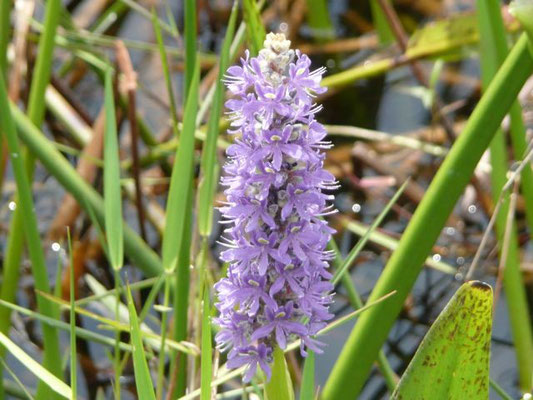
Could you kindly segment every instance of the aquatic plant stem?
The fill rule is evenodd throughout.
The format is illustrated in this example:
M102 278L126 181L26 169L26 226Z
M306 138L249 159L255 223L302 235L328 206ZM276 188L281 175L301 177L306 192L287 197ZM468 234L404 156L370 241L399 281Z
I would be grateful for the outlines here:
M430 252L454 206L470 179L475 167L516 97L521 88L533 69L533 58L526 35L522 35L497 73L470 117L466 126L444 161L424 196L400 241L399 246L392 255L369 298L369 303L396 289L398 293L387 302L380 303L362 315L350 335L324 387L323 399L355 398L362 388L372 365L417 278L424 260Z

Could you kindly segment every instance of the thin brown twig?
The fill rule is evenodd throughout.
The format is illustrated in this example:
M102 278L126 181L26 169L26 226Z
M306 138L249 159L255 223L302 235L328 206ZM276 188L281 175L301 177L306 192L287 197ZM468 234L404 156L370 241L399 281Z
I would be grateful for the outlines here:
M126 47L122 41L118 40L116 43L116 51L117 63L121 72L124 74L124 88L128 96L128 118L130 123L132 162L132 170L135 186L136 195L135 201L137 209L138 219L141 236L146 241L145 215L142 200L142 190L140 180L140 173L138 147L138 130L136 114L136 100L137 76L134 70Z

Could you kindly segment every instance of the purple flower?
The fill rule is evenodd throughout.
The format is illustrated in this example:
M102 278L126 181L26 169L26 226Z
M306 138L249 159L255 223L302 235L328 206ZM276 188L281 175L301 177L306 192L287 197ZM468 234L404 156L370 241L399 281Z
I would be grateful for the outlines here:
M331 254L324 249L333 231L321 217L333 212L327 202L334 198L323 191L336 189L334 176L323 169L324 151L332 145L324 141L326 130L314 117L321 108L314 103L314 96L325 91L320 83L324 68L311 72L308 57L290 49L290 43L283 35L270 33L258 57L250 58L247 52L240 65L228 68L225 82L233 98L226 103L231 124L230 133L237 135L235 141L227 150L228 162L224 167L225 175L222 179L227 200L221 210L229 227L225 232L229 249L221 253L222 260L229 263L228 274L215 285L219 300L216 305L220 315L214 320L220 329L216 336L217 346L223 350L229 350L227 368L247 367L244 380L251 380L259 365L269 378L274 345L284 349L291 340L301 339L301 353L306 356L306 347L320 353L322 344L313 338L332 316L328 309L332 301L330 275L327 269Z

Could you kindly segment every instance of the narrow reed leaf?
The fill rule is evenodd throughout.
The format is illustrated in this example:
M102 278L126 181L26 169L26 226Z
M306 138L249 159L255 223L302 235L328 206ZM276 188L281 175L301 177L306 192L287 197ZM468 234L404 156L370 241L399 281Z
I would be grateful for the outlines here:
M178 135L178 119L176 110L177 110L174 93L174 89L172 83L166 50L164 43L158 18L155 9L152 9L152 23L158 45L160 56L161 63L166 86L169 99L169 110L171 115L173 131L176 136Z
M362 315L349 337L324 387L323 400L357 397L386 338L420 272L423 263L441 232L446 220L471 177L473 170L492 139L501 122L533 69L533 59L526 36L522 35L499 70L471 115L465 127L438 171L415 212L395 251L375 286L368 301L374 300L395 289L399 293L389 301L380 304Z
M275 346L273 352L273 356L272 375L270 381L265 384L265 400L294 400L294 392L290 375L283 350L279 346Z
M133 358L135 381L139 398L145 400L156 399L153 387L153 385L144 350L143 340L140 331L139 323L132 296L131 291L128 286L127 295L127 299L129 312L130 326L130 330L133 349Z
M334 39L335 33L331 20L328 8L328 2L325 0L307 0L307 21L311 29L312 36L318 41L322 42Z
M197 47L197 23L196 0L185 0L184 5L184 30L185 52L185 74L184 97L187 102L187 96L191 93L190 89L193 84L194 76L196 73L197 53L196 55Z
M17 107L11 103L10 108L18 130L19 137L38 158L50 174L54 176L65 189L74 196L82 208L87 211L89 206L100 223L104 225L104 204L103 200L96 190L84 181L62 154L58 151ZM126 253L147 276L157 276L162 269L160 260L157 255L129 226L124 225L124 248Z
M370 4L373 22L379 38L381 44L389 44L394 42L395 38L387 19L379 3L379 0L370 0ZM384 1L390 1L386 0Z
M314 398L315 392L315 353L310 349L304 363L301 386L300 391L300 400L310 400Z
M236 19L238 10L238 1L234 2L221 52L219 64L219 71L215 87L215 92L209 117L207 132L202 152L201 163L201 171L202 175L198 189L198 228L200 235L206 237L210 235L212 229L213 211L213 200L218 179L218 174L219 168L216 158L218 133L224 95L223 84L222 80L229 63L230 50L232 39L234 35Z
M456 399L485 400L489 398L489 368L492 315L492 290L489 285L478 281L471 281L462 285L433 324L424 338L393 394L390 400L411 399L430 399L439 400Z
M75 302L76 299L75 294L75 290L76 286L74 268L74 263L72 245L70 231L67 226L67 235L69 258L69 275L70 307L69 315L70 323L70 374L72 394L72 400L76 400L77 392L77 357L76 334L76 327Z
M105 77L105 129L104 152L104 208L106 236L108 245L108 250L112 267L116 270L121 269L123 265L123 235L122 212L122 201L120 181L120 168L116 118L112 84L112 70L107 70Z
M70 387L53 374L51 373L38 362L33 359L16 344L7 337L7 336L0 332L0 344L3 346L20 362L33 374L38 378L52 390L64 398L71 399L72 397L72 392Z
M38 222L33 201L31 189L21 155L17 135L11 113L4 80L0 74L0 118L0 135L6 138L8 146L13 172L17 186L18 200L17 208L24 220L21 228L25 236L30 258L35 288L43 292L50 293L50 288L47 269L38 227ZM44 367L57 376L61 376L62 370L58 333L56 329L44 324L42 328L44 343ZM55 317L56 307L43 299L38 299L38 308L41 313L50 317ZM43 383L39 392L52 398L57 397L46 388ZM17 281L9 283L17 286Z
M509 8L509 12L518 19L526 31L528 31L531 36L529 37L533 38L533 2L530 0L515 0L510 3Z
M0 74L2 74L4 79L7 79L7 70L8 64L7 59L9 39L10 25L10 15L13 4L13 0L6 0L0 2ZM0 159L1 161L1 154Z
M185 222L186 214L192 212L188 207L188 198L192 188L192 183L194 171L194 142L195 124L198 102L199 69L197 67L185 107L183 128L180 137L180 144L178 148L172 172L166 209L166 219L165 228L162 245L162 260L164 269L168 271L175 268L179 251L185 230Z
M212 347L211 324L211 320L210 316L211 312L209 292L209 286L205 285L204 291L202 312L201 355L201 400L210 400L212 391L211 386L213 366L212 365Z
M331 282L336 285L342 276L352 264L359 253L364 247L374 231L381 223L391 208L396 202L405 189L409 181L409 179L404 182L377 217L375 219L367 231L356 244L345 259L340 268L336 270Z
M255 0L243 0L243 6L244 20L246 24L246 29L249 45L250 53L252 57L256 56L263 47L263 43L266 36L266 32L261 19L259 8Z

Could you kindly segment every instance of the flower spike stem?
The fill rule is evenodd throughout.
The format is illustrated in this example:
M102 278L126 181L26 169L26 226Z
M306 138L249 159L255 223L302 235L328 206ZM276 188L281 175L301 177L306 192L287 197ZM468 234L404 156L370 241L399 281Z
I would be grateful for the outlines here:
M265 400L294 400L295 397L291 379L283 350L276 346L273 353L272 377L269 382L266 382L265 389Z

